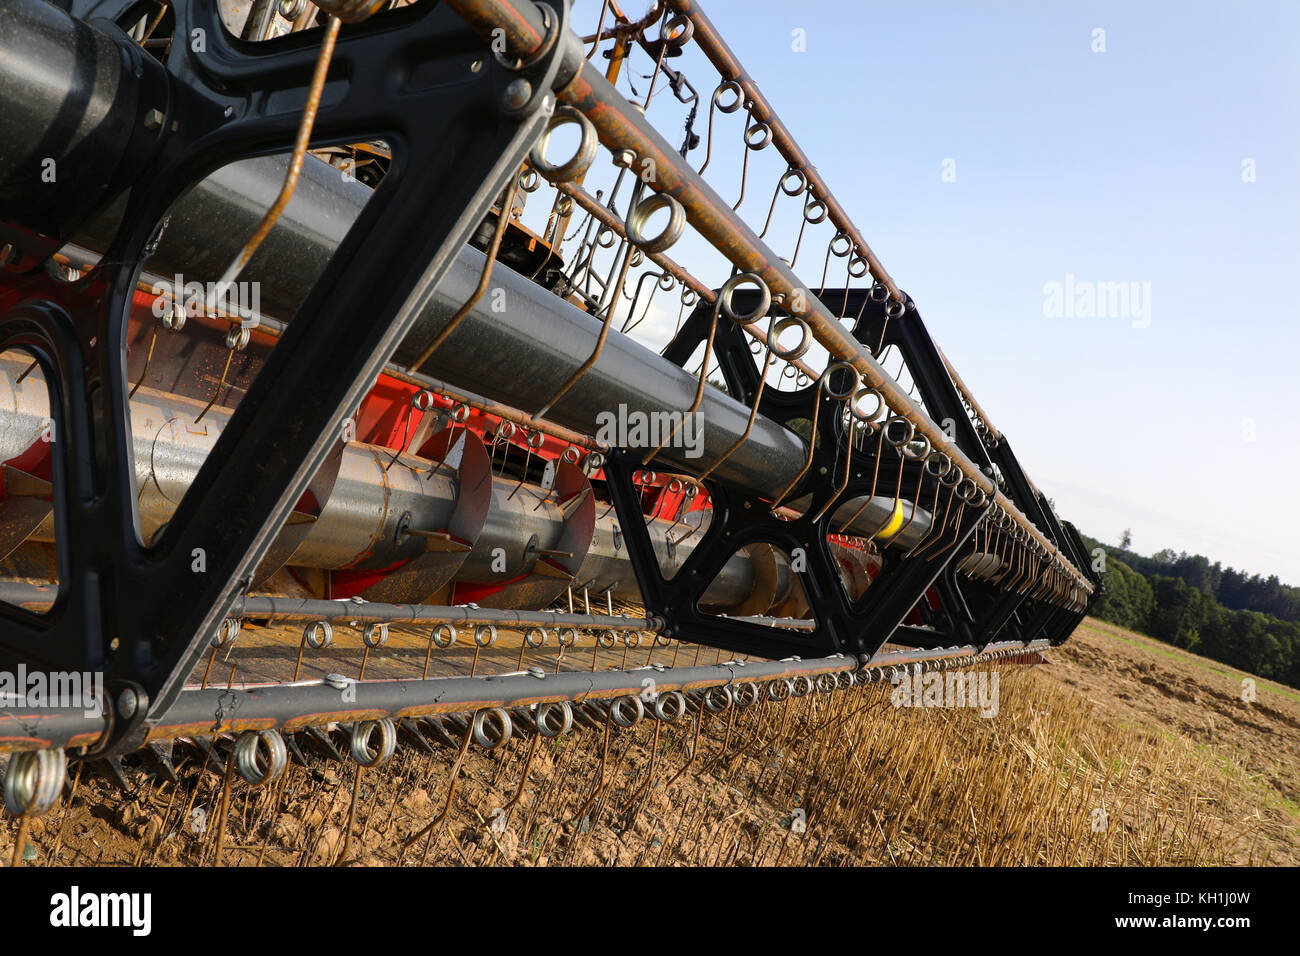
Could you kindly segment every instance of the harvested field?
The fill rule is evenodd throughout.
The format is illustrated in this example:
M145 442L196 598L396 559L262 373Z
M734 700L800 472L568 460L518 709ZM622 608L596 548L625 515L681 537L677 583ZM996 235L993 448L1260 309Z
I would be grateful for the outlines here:
M555 739L517 737L495 752L468 747L457 771L458 748L443 744L427 755L405 746L384 767L357 772L354 765L312 757L263 790L232 782L218 759L203 771L201 755L177 747L178 786L126 764L133 797L100 778L78 780L76 796L31 825L27 864L437 865L1179 865L1300 863L1299 693L1260 680L1254 704L1241 700L1243 673L1090 619L1040 666L996 665L998 714L985 718L977 708L895 708L888 682L806 697L781 706L765 701L743 710L688 715L673 725L648 720L629 730L608 724ZM6 860L12 850L15 823L6 818L0 841Z

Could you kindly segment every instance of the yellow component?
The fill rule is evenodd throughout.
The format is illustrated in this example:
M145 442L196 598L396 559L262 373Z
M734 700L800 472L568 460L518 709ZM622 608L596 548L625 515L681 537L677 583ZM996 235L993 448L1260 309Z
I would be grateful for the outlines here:
M901 500L896 499L894 503L894 508L893 513L888 523L876 536L878 540L887 541L899 532L903 526L905 517L904 510Z

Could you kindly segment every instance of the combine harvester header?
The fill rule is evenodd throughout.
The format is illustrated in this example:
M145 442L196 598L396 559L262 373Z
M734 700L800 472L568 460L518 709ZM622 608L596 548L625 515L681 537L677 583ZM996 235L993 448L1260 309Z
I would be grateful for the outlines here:
M676 720L692 707L712 712L880 679L892 669L1027 658L1070 636L1100 586L1076 530L1056 516L833 193L704 13L689 0L661 0L638 21L607 0L584 37L566 0L252 0L11 0L0 25L0 463L0 670L103 674L99 705L0 710L0 750L20 752L4 786L13 812L39 813L65 772L65 753L104 764L187 737L231 747L244 778L258 782L324 724L350 725L356 760L382 760L401 739L424 747L456 728L483 747L596 721ZM300 680L314 653L356 633L368 656L391 632L428 640L413 674ZM263 679L208 687L215 654L242 634L280 649L287 668ZM643 670L627 664L634 647L649 648L660 700L643 707ZM507 644L514 669L488 676L481 667ZM552 665L524 670L526 655L559 648ZM701 645L739 658L700 664ZM652 72L634 89L633 55Z

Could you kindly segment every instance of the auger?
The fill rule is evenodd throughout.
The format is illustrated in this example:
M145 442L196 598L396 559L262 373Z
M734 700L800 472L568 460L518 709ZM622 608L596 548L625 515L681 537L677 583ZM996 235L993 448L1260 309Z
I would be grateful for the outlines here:
M636 21L605 0L595 34L579 36L568 0L328 0L231 4L205 0L14 0L0 25L0 466L0 668L103 674L102 706L0 709L0 751L23 752L10 809L39 808L63 754L103 763L174 740L237 734L239 774L260 784L309 746L334 748L320 725L356 726L352 754L367 767L402 743L501 746L514 728L548 736L578 725L658 719L855 686L897 667L1027 658L1068 637L1100 586L1077 532L1054 513L825 182L707 18L688 0L667 0ZM242 634L264 633L278 668L253 680L211 680L216 653ZM305 662L354 630L366 648L359 676L299 678ZM365 673L393 629L414 658L410 673ZM649 90L619 92L622 65L638 49L653 63ZM726 116L740 112L738 179L726 179ZM651 122L679 109L686 140L674 147ZM778 154L767 210L744 198ZM668 253L724 262L710 283ZM579 140L568 158L551 155L564 128ZM673 704L640 695L647 670ZM820 270L798 258L824 244ZM648 659L630 666L645 632ZM661 78L675 99L652 99Z

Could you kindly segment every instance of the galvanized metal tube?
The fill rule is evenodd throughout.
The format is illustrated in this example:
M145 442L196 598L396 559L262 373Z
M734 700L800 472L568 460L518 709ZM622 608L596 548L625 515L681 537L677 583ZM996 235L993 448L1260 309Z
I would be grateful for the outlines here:
M278 729L290 732L331 722L447 715L496 706L509 708L570 699L608 700L642 691L642 677L652 673L657 692L692 691L747 682L842 673L864 668L902 667L971 656L978 663L1009 656L1040 654L1049 647L1044 640L1024 644L1004 642L982 648L963 646L930 650L885 651L863 661L842 655L805 660L730 662L709 666L543 674L512 674L484 677L454 677L356 682L355 695L345 705L337 688L322 681L184 689L171 709L149 726L148 741L252 730ZM107 727L107 718L76 707L8 709L0 713L0 753L94 744Z
M656 618L602 615L571 614L558 612L482 608L462 606L398 605L373 602L358 603L347 600L315 600L252 595L237 599L230 612L232 617L247 617L279 622L323 620L333 622L430 624L447 622L458 626L483 624L558 627L574 627L594 629L656 629L662 623Z
M1002 435L966 385L962 378L942 350L938 349L940 356L953 383L960 395L983 424L994 441L1001 441Z
M456 506L459 487L450 470L434 471L431 461L404 454L391 463L391 450L355 442L345 445L335 487L307 535L288 560L292 566L336 570L352 568L366 561L384 568L422 551L420 538L401 539L398 530L404 515L416 529L445 528ZM229 411L215 406L196 422L204 402L142 388L130 402L142 540L149 541L170 519L229 418ZM543 491L526 485L531 494L515 494L515 481L495 480L487 522L456 579L486 583L499 577L492 568L492 552L499 548L520 556L530 538L537 537L539 548L553 547L566 523L558 507L542 500ZM49 415L48 392L36 372L15 386L27 363L15 352L0 358L0 460L13 459L42 439ZM619 545L616 519L609 513L598 518L590 548L574 580L599 594L608 591L621 600L637 602L641 596L626 548ZM704 594L704 603L729 608L745 601L753 589L754 572L746 555L735 555ZM655 518L648 524L651 540L666 572L683 564L695 544L687 538L669 547L666 541L673 523ZM33 541L52 541L56 531L52 515L33 531ZM674 541L689 530L690 523L673 531Z

